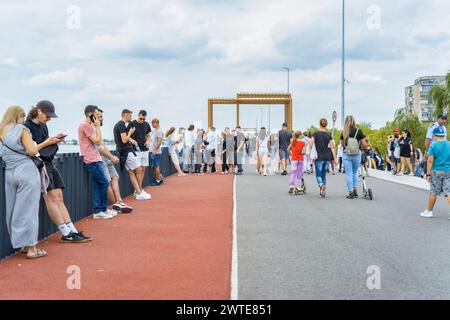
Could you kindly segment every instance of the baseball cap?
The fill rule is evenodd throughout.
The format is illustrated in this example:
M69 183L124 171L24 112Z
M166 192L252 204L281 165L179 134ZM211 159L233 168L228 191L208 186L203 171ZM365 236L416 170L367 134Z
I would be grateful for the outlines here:
M282 127L288 127L287 123L285 121L282 125Z
M55 118L59 117L55 114L55 108L52 102L51 102L47 100L43 100L43 101L38 102L36 106L39 109L51 118Z
M447 116L446 115L442 113L443 114L439 114L438 119L442 119L447 120Z
M394 128L394 132L399 132L399 129L398 128Z
M445 137L446 134L444 130L441 126L436 127L433 131L433 135L440 137Z

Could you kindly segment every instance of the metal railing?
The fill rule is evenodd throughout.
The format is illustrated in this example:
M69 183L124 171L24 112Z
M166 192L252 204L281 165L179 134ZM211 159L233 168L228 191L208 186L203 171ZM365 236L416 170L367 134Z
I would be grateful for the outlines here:
M77 153L58 154L53 162L60 172L64 180L66 187L63 192L66 205L74 223L83 219L91 215L93 202L92 197L92 183L89 174L85 169L80 155ZM5 179L4 164L0 157L0 260L14 253L10 240L6 225L5 188ZM41 198L39 214L39 240L43 240L57 232L57 226L52 222L48 216L43 199ZM122 196L131 195L134 191L130 181L128 173L124 170L122 171L117 168L120 178L120 188ZM174 167L170 160L167 148L163 148L161 160L161 174L166 177L176 172ZM148 186L154 179L153 169L148 168L145 177L143 185Z

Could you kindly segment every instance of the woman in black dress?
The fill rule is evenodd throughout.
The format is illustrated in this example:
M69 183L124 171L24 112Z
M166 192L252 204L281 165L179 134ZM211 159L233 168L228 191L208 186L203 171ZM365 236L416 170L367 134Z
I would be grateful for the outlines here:
M405 167L407 164L409 171L409 175L414 175L414 173L410 159L410 158L414 156L412 141L410 132L407 130L403 130L402 133L401 138L399 141L400 150L401 164L401 172L398 174L401 175L405 174Z

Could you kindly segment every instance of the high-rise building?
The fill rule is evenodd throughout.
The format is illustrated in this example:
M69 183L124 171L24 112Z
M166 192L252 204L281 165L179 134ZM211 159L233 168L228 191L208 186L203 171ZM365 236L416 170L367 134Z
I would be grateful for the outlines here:
M425 76L427 77L422 77L415 80L415 84L405 88L405 106L408 111L413 113L417 115L422 122L428 122L433 121L433 116L434 106L431 98L429 95L431 88L435 85L444 83L445 77L443 76Z

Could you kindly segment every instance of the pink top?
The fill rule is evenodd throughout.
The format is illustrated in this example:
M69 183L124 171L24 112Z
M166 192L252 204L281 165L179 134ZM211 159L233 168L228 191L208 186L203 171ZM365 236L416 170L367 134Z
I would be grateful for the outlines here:
M95 132L95 128L90 124L84 121L80 125L78 129L78 133L80 148L81 155L83 156L83 163L89 164L102 161L102 159L97 146L89 139Z

